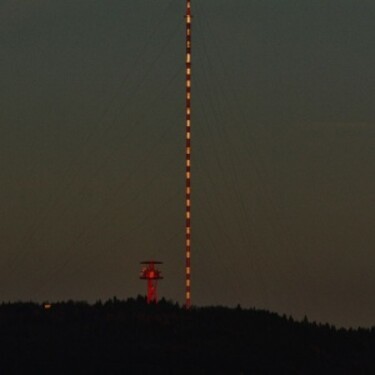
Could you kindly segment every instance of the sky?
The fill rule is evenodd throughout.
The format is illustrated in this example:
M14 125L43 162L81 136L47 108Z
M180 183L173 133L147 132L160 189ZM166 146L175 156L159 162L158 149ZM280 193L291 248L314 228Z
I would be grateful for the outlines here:
M373 326L375 313L375 233L372 226L375 220L375 69L375 5L374 1L334 0L298 1L286 0L193 0L192 145L192 304L254 307L341 326ZM0 301L32 300L37 301L75 299L92 301L114 297L125 298L145 293L145 283L139 279L140 262L151 258L163 261L164 280L159 284L159 296L184 302L184 0L0 0L0 210Z

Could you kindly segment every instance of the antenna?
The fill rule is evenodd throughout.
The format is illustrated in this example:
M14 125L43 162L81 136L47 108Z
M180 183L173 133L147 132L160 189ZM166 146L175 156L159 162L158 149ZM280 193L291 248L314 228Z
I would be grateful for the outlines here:
M158 299L157 298L157 286L158 280L164 279L161 275L161 271L156 268L155 264L162 264L162 262L156 261L144 261L140 264L146 265L142 269L140 275L140 279L147 280L147 304L153 303L157 303Z
M185 269L186 275L186 300L185 305L186 309L189 309L191 305L191 17L191 0L186 0L186 13L185 17L186 21L186 160L185 158L186 166L186 204L185 208L186 220L185 228L186 242L186 265Z

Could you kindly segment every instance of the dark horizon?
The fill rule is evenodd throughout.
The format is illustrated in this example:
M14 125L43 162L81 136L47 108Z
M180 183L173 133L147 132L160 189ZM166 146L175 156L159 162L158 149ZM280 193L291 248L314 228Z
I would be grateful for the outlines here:
M375 329L339 330L327 324L323 325L309 322L306 318L297 323L293 318L258 310L219 308L212 307L189 310L163 300L156 304L147 304L144 297L122 301L113 299L90 306L83 303L63 303L47 308L31 304L0 305L1 336L0 349L3 357L0 367L4 373L64 373L143 374L147 373L160 374L222 373L267 374L373 374L375 367Z

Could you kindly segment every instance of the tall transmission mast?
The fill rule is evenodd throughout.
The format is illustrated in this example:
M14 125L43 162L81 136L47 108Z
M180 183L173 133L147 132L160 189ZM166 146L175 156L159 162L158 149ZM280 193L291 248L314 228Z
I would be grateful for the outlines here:
M186 203L185 207L186 219L185 229L186 239L186 265L185 269L186 275L186 297L185 306L188 310L191 305L191 17L191 0L186 0L186 13L185 17L186 21L186 160L185 158L186 166Z

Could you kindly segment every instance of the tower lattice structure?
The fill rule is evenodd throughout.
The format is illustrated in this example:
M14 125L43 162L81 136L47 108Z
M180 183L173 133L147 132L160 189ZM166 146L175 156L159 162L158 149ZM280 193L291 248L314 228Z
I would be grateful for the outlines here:
M191 12L191 0L186 0L186 12L185 16L186 24L186 97L186 156L185 160L186 174L185 184L186 190L186 203L185 207L186 221L185 226L186 248L185 254L186 258L185 273L185 306L188 310L191 305L191 72L192 68L191 55L191 47L192 43L191 26L192 17Z

